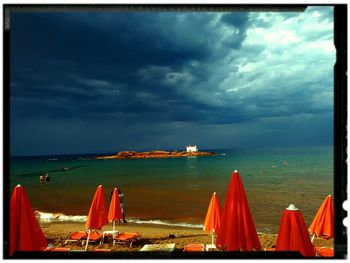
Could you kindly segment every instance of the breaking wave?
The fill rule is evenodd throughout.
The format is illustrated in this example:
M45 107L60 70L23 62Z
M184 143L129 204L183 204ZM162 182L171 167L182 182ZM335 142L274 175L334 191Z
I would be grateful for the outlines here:
M86 222L88 216L84 215L67 215L60 213L50 213L38 211L36 211L36 215L40 222L44 223L57 222ZM142 219L132 218L128 218L128 222L136 224L147 224L171 226L180 227L199 228L203 229L203 224L194 224L183 222L170 222L159 220L152 220Z

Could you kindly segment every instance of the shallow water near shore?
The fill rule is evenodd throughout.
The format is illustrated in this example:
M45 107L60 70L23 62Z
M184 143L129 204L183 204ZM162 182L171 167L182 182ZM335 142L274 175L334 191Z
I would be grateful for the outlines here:
M58 213L62 215L51 215L51 220L71 220L73 215L87 215L96 188L99 184L103 185L108 207L110 194L114 187L121 188L125 195L126 215L132 222L192 226L202 227L212 193L217 192L222 209L232 171L236 169L240 172L250 208L258 232L277 233L280 221L281 213L290 203L294 203L302 212L307 226L309 226L317 210L326 196L333 193L333 147L323 146L321 147L283 148L244 150L207 150L218 152L216 156L119 160L96 160L93 155L24 157L12 157L10 165L10 181L11 193L14 186L20 184L24 186L34 209L46 213ZM51 178L49 182L40 185L39 175L47 172ZM78 220L84 220L84 217L74 217ZM283 163L287 160L288 164Z

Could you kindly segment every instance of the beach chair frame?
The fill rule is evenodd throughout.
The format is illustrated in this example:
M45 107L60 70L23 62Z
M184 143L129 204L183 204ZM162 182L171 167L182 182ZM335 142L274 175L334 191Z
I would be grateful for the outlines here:
M85 247L85 251L87 250L88 244L93 242L94 243L99 244L102 238L102 234L99 234L96 230L92 231L93 230L89 229L87 231L87 239L85 240L83 240L82 245L84 241L85 243L86 241ZM97 234L97 237L92 238L93 233L94 234Z
M87 247L89 243L94 243L98 244L102 237L101 233L100 235L95 229L95 231L91 231L89 228L87 231L77 231L70 234L69 235L66 240L64 244L65 245L69 242L77 242L78 244L85 245L85 250L87 250ZM73 238L74 235L78 236L75 238ZM95 236L97 233L97 237Z
M83 241L87 238L87 234L86 231L75 231L77 232L70 233L65 241L64 245L65 245L69 242L75 242L79 243L80 241L81 245ZM80 238L73 238L73 235L75 235L79 237Z
M113 245L118 244L122 244L127 245L130 247L132 247L132 244L141 240L141 235L137 232L133 233L119 233L113 240Z

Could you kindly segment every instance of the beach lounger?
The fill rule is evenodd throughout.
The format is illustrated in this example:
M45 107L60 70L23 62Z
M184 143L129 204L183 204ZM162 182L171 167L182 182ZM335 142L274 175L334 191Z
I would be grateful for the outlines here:
M89 240L86 239L82 241L82 245L83 244L88 241L89 243L93 242L97 244L99 244L102 239L103 235L97 232L98 231L94 231L90 233L90 235ZM88 237L88 232L86 235L87 239Z
M183 251L186 252L198 252L205 251L205 246L204 244L200 244L190 243L192 244L188 244L184 247Z
M141 239L141 235L137 232L133 233L120 233L116 236L115 237L113 241L113 245L118 244L127 244L131 247L132 247L132 243L135 242L139 241Z
M205 250L208 251L212 250L216 250L217 248L215 244L208 244L205 246Z
M334 249L330 247L314 247L315 252L317 257L334 257Z
M100 244L103 244L106 240L107 239L108 241L109 236L112 240L116 239L114 238L119 235L119 232L115 230L111 230L113 231L104 231L102 235L102 238Z
M69 242L78 242L78 243L83 241L85 238L85 241L87 237L87 233L84 231L78 231L71 233L67 238L64 244L66 245Z
M80 242L82 245L85 244L86 240L87 240L88 234L86 231L76 231L78 232L74 232L71 234L69 236L66 240L65 243L66 244L69 242ZM89 240L89 242L93 242L97 243L102 239L102 235L97 232L98 231L93 231L95 232L91 232Z

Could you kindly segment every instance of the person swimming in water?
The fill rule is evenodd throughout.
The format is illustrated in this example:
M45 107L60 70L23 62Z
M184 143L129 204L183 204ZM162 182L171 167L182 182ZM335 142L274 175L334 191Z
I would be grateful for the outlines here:
M45 181L45 175L40 175L39 178L40 183L43 184Z
M50 177L49 177L48 173L44 174L43 174L39 176L39 180L41 184L46 183L44 182L49 182L50 181Z
M45 174L45 182L49 182L50 180L50 178L48 174Z

